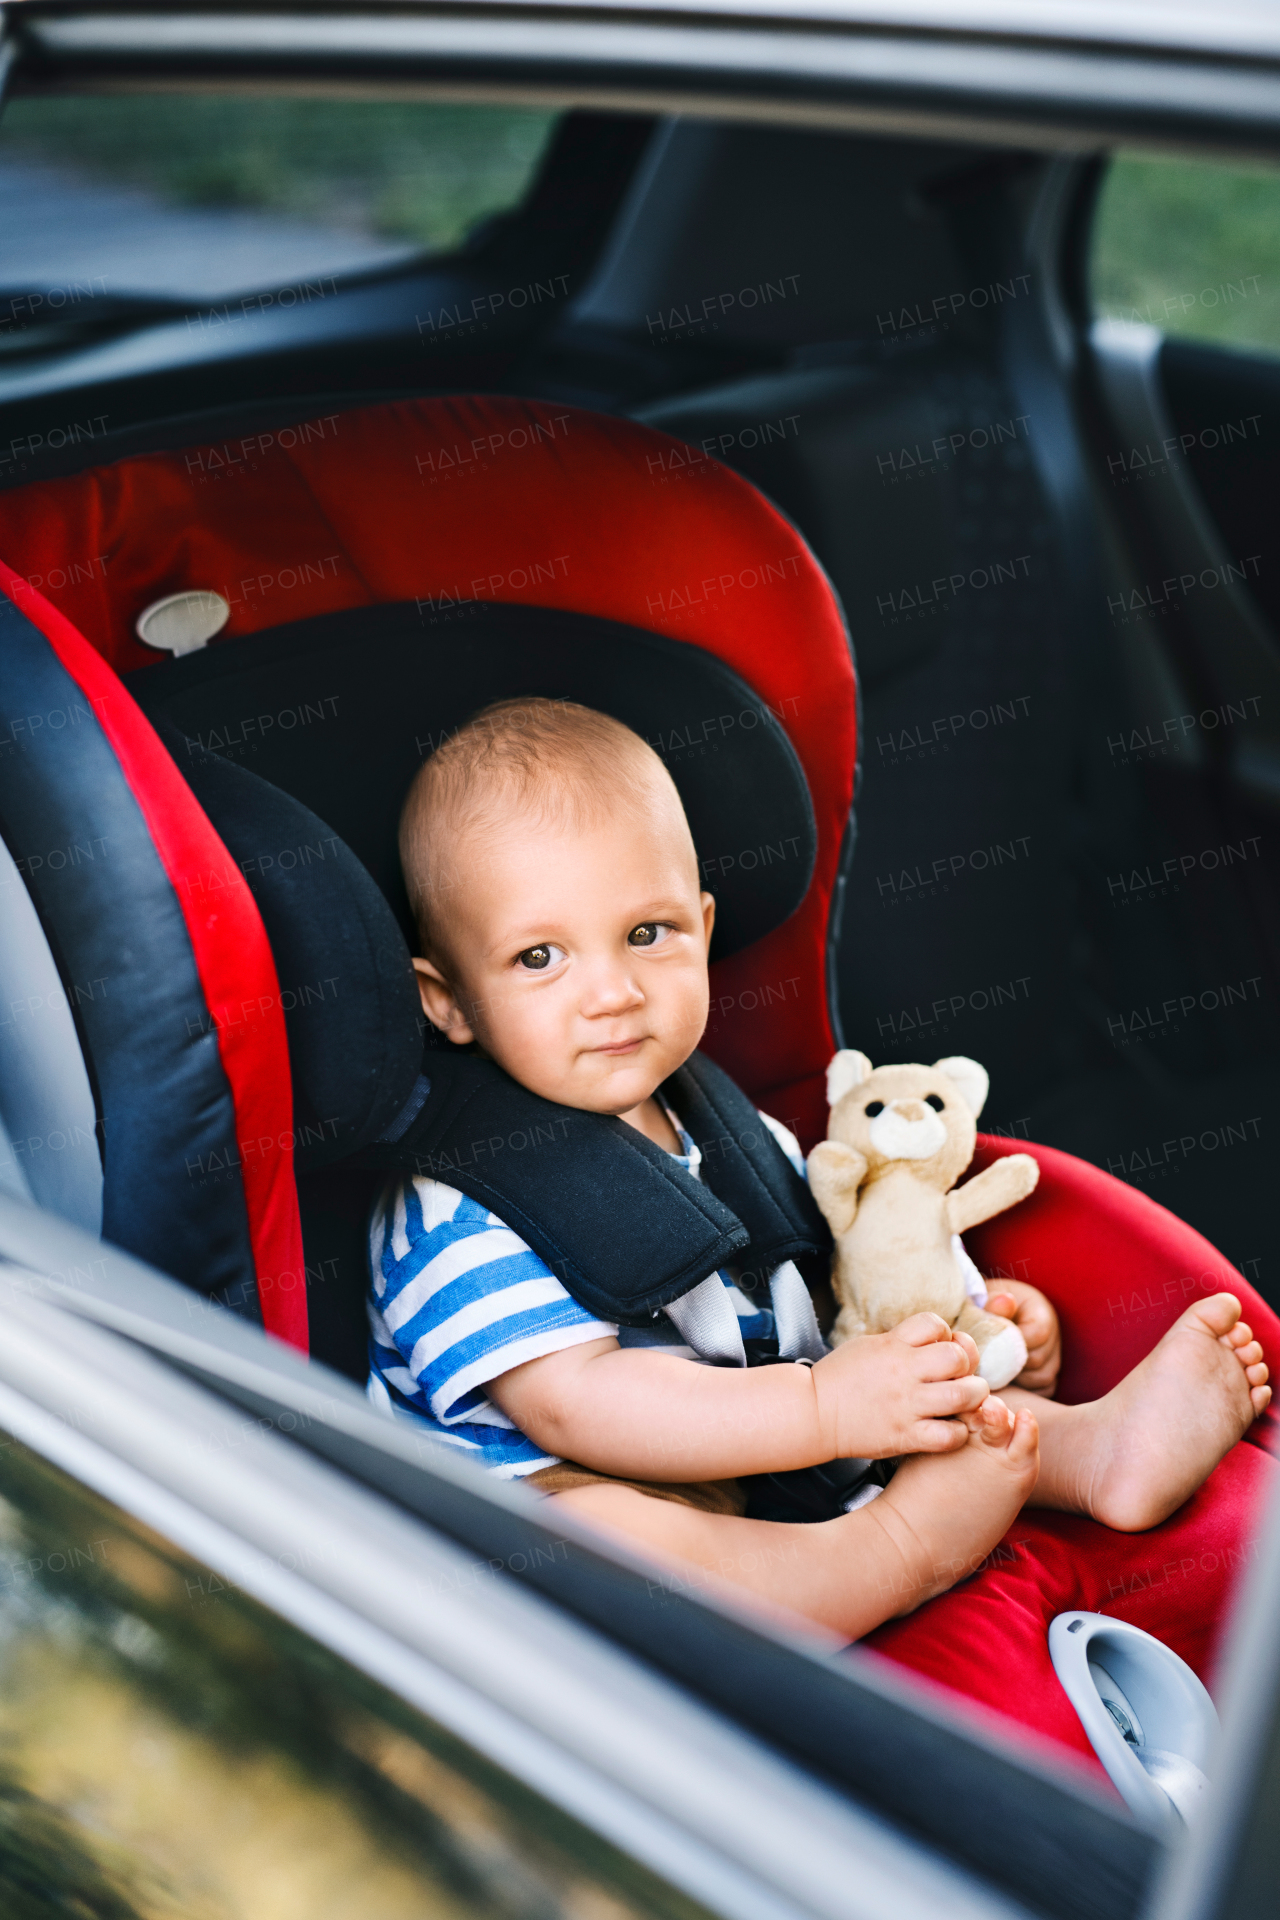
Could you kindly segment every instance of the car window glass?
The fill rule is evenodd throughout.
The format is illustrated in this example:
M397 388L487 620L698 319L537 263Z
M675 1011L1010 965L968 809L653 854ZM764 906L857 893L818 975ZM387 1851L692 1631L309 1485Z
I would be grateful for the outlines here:
M110 1920L355 1920L698 1920L696 1906L290 1624L3 1433L0 1437L0 1914L68 1913Z
M0 329L84 317L87 303L120 300L213 300L266 287L284 293L310 282L391 268L421 252L447 252L486 219L520 203L560 116L552 112L432 103L148 93L16 99L0 123ZM44 298L10 311L13 295Z
M1280 353L1280 170L1265 167L1121 154L1113 161L1104 180L1094 223L1091 271L1094 308L1099 316L1153 325L1170 334L1237 349Z

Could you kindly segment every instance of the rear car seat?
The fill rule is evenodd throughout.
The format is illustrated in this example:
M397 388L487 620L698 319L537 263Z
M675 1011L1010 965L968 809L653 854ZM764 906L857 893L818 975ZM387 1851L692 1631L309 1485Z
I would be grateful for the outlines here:
M645 426L538 403L487 398L398 403L195 442L8 493L0 507L0 679L0 829L61 985L95 1112L104 1232L188 1284L194 1299L244 1314L300 1347L360 1376L367 1175L346 1173L343 1160L402 1113L423 1062L393 845L403 786L434 743L482 700L528 691L595 700L647 731L687 799L704 876L722 904L706 1049L808 1146L825 1131L824 1069L840 1037L832 1006L831 931L849 850L856 746L854 673L839 603L800 535L747 481L709 462L693 487L662 484L682 444ZM1185 1276L1216 1262L1264 1341L1280 1347L1280 1322L1197 1234L1141 1195L1065 1155L1035 1147L1043 1169L1037 1194L974 1241L987 1270L1023 1272L1057 1301L1067 1330L1066 1398L1104 1392L1183 1305ZM133 638L137 615L167 593L221 591L233 616L209 650L159 664ZM1233 1453L1222 1503L1209 1490L1178 1520L1183 1543L1213 1542L1223 1513L1238 1536L1277 1426L1269 1413ZM1074 1557L1104 1573L1116 1539L1085 1521L1050 1579L1032 1556L997 1572L1024 1611L1062 1610ZM1007 1713L1041 1724L1051 1680L1038 1638L1030 1667L993 1671L966 1625L976 1664L959 1683ZM892 1656L927 1672L938 1648L937 1612L881 1630ZM1176 1650L1206 1668L1227 1587L1219 1581L1216 1608L1176 1620ZM13 1140L53 1155L21 1104L31 1075L0 1080L0 1107ZM1119 1275L1148 1301L1141 1315L1101 1316ZM962 1590L965 1609L991 1604L986 1571ZM1082 1752L1088 1745L1068 1709L1051 1730ZM976 1164L1014 1145L985 1137Z

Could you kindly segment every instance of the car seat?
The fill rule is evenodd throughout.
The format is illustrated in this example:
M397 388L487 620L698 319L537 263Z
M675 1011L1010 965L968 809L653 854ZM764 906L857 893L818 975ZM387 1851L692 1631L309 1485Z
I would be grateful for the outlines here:
M650 738L681 788L718 916L706 1050L808 1146L825 1132L824 1069L837 1044L832 939L852 836L857 690L840 603L802 538L748 481L648 427L554 405L487 396L398 402L309 417L281 409L176 425L113 463L12 489L0 502L0 725L0 831L35 918L11 965L42 964L62 996L43 1029L25 1015L24 1044L66 1079L72 1042L92 1101L89 1138L101 1161L101 1230L211 1299L358 1376L362 1369L363 1221L372 1187L351 1156L396 1124L412 1100L424 1039L407 966L411 927L394 854L397 810L413 770L447 732L487 700L524 692L578 698L616 713ZM981 1264L1039 1284L1064 1315L1068 1399L1103 1390L1144 1351L1195 1290L1231 1285L1263 1338L1280 1354L1280 1321L1202 1237L1140 1194L1071 1156L1034 1146L1043 1176L1033 1199L972 1237ZM162 662L136 638L135 622L155 601L190 589L219 592L231 613L208 647ZM57 1198L46 1170L62 1153L22 1106L29 1071L0 1081L0 1110L33 1197ZM895 1656L928 1670L926 1611L896 1629ZM1267 1415L1250 1437L1270 1445L1276 1422ZM984 1138L977 1165L1011 1144Z

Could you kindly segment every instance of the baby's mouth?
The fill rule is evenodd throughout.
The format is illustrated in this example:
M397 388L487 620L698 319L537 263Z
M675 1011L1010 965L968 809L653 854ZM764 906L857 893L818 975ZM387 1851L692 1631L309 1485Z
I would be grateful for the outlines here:
M628 1040L612 1043L591 1049L593 1053L615 1056L629 1054L638 1049L643 1043L643 1036Z

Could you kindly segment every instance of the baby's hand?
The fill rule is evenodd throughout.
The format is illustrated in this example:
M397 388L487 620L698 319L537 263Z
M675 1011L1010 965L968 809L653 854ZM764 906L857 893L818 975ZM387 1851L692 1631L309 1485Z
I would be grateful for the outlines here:
M1028 1353L1027 1365L1013 1384L1048 1397L1054 1394L1061 1363L1061 1335L1056 1311L1044 1295L1026 1283L1001 1279L989 1295L985 1311L998 1316L1012 1319L1022 1334Z
M921 1311L887 1334L855 1337L841 1344L811 1369L825 1442L830 1444L829 1458L887 1458L899 1455L955 1451L967 1443L969 1425L990 1390L977 1373L978 1351L969 1335L953 1332L938 1315Z

